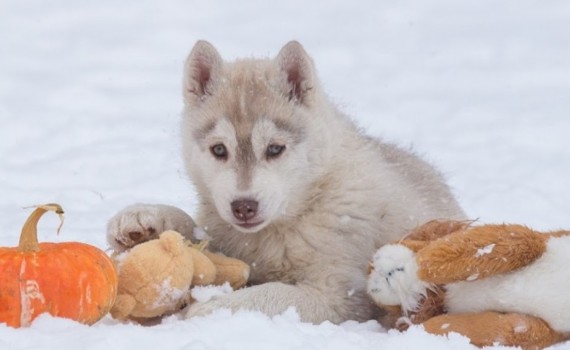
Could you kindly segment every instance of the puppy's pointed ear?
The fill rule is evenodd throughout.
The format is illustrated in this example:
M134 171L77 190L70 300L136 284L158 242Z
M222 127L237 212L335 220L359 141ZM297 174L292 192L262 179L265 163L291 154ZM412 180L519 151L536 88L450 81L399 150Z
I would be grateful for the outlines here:
M290 41L281 49L275 60L283 76L285 93L289 100L301 104L308 105L310 104L313 91L310 91L315 87L316 81L312 59L308 55L301 44L296 41Z
M208 96L212 94L216 81L219 77L223 65L223 61L217 50L207 41L200 40L194 46L185 63L184 78L184 98L189 103L197 103L204 100Z

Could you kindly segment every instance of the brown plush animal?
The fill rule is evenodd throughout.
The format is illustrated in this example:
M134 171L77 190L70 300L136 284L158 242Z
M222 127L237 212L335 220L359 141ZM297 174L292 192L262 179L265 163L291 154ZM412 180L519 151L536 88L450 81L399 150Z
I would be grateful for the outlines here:
M438 334L456 332L466 336L477 346L500 344L531 349L542 348L567 339L570 335L570 237L570 231L561 231L541 233L520 225L490 225L472 226L469 222L446 221L432 221L420 227L400 243L385 245L377 251L372 260L368 282L368 293L378 305L401 317L396 325L402 328L407 328L405 324L422 324L427 332Z
M249 276L249 266L242 261L203 250L203 246L197 246L189 245L180 234L174 231L164 231L159 238L142 243L125 252L114 255L119 277L118 294L117 299L110 312L113 317L121 320L130 319L143 323L151 322L157 318L178 311L184 306L191 302L190 290L191 286L202 285L220 285L228 281L234 290L244 286Z

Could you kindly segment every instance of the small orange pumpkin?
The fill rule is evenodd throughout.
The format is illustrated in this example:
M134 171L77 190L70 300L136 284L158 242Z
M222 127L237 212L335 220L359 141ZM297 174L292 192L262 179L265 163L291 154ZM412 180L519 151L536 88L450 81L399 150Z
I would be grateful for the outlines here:
M13 327L29 326L40 313L48 312L54 316L68 318L87 324L93 324L105 315L110 309L116 298L118 281L114 265L105 252L93 246L77 242L51 243L37 243L37 222L46 211L52 211L58 214L63 225L63 210L58 204L47 204L36 207L23 226L19 247L0 247L0 322Z

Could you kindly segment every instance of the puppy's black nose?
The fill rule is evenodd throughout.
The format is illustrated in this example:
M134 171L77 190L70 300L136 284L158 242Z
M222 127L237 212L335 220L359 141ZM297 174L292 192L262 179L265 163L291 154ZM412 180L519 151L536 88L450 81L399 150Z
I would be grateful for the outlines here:
M241 200L232 201L231 206L233 214L238 220L242 221L246 221L251 219L256 216L258 208L258 202L254 200L246 199Z

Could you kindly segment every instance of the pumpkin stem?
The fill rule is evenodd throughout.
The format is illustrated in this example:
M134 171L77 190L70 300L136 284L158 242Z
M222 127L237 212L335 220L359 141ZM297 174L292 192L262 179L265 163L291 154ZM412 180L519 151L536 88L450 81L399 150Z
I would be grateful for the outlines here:
M58 234L64 222L64 218L63 216L64 212L61 206L54 203L35 206L36 209L32 212L26 221L22 229L18 249L23 252L39 251L39 246L37 236L37 224L42 215L48 211L52 211L59 215L60 221L60 225L57 230Z

